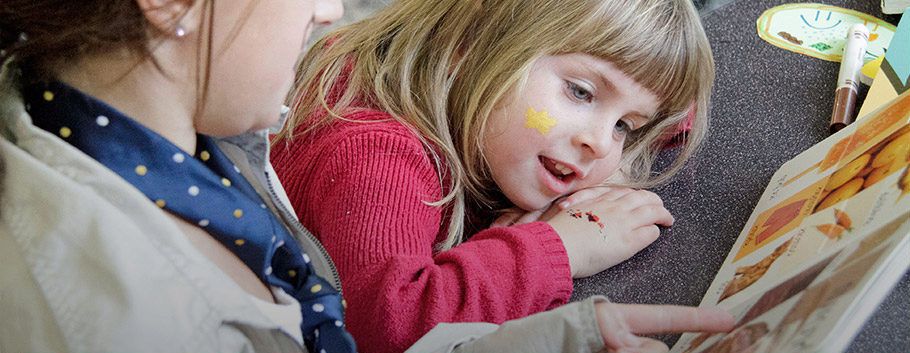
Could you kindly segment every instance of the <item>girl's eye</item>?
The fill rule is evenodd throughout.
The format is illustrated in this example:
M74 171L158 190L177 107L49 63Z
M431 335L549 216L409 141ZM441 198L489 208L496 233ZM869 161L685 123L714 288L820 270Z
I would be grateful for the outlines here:
M593 99L593 94L586 89L576 84L571 82L567 82L567 88L569 92L570 97L576 99L576 100L590 103Z
M630 133L633 129L633 127L628 123L624 120L618 120L614 128L617 134L624 136Z

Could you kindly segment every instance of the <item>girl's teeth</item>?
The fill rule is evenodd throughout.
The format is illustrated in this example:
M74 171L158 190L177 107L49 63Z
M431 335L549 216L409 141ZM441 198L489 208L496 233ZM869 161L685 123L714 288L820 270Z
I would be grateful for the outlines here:
M559 163L555 163L554 167L564 175L567 175L572 173L573 171L569 168Z

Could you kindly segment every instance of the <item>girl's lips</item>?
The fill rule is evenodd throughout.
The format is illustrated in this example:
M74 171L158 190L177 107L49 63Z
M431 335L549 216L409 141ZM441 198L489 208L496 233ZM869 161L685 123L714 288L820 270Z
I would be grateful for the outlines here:
M539 156L540 163L552 174L557 178L564 181L568 183L578 177L578 171L570 165L564 163L544 156Z
M559 177L555 174L551 170L556 162L545 157L541 156L538 171L538 180L556 195L561 195L565 194L570 190L570 186L575 177L575 173Z

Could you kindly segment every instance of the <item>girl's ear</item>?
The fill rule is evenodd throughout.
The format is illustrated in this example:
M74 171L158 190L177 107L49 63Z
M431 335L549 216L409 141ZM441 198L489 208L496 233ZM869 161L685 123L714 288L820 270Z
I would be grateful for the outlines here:
M191 29L198 28L198 19L194 18L195 11L190 11L196 0L136 0L136 2L149 24L160 32L170 37L183 37L189 33Z

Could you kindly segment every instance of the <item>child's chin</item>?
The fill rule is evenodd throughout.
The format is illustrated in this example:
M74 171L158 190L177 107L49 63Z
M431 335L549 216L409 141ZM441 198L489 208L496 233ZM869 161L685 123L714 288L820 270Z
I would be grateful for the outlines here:
M277 129L281 128L278 125L281 120L280 110L275 112L268 112L270 113L261 115L268 118L259 118L251 127L248 131L257 131L269 128L273 128Z
M547 199L539 197L530 197L532 198L527 198L516 201L517 200L511 200L513 205L527 212L531 212L547 208L550 206L553 201L552 199Z

